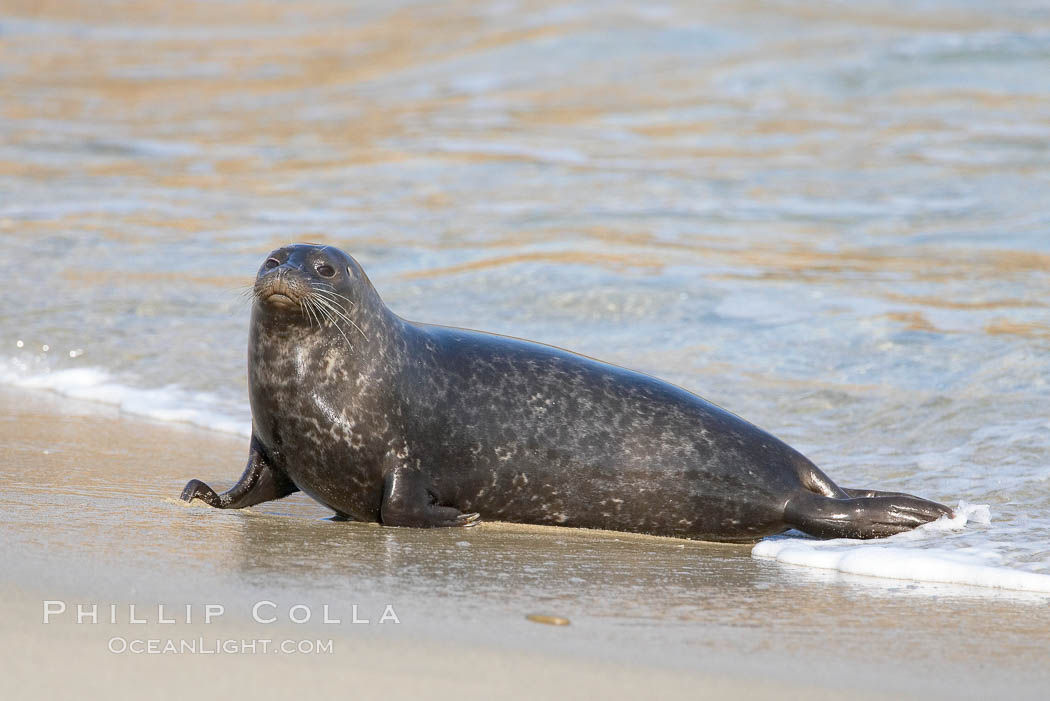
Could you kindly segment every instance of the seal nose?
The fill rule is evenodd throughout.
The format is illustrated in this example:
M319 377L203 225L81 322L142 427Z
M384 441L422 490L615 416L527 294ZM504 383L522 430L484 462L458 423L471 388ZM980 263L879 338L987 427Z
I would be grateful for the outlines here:
M311 292L309 286L303 278L303 271L293 263L287 262L264 271L255 283L255 296L261 302L283 308L298 308L302 299Z

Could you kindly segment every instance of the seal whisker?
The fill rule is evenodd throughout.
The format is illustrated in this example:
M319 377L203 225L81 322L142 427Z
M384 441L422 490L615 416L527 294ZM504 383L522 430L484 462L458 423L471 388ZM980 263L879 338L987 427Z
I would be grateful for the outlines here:
M332 313L355 328L367 342L368 337L360 327L360 326L353 321L346 313L330 306L328 307L332 312Z
M315 306L315 310L321 314L341 335L349 348L352 350L353 346L334 314L332 309L325 304L322 300L315 296L310 300Z
M316 302L311 295L305 298L307 309L313 319L317 320L319 327L323 327L326 317L323 317Z
M354 303L344 296L325 290L314 288L314 291L318 297L325 300L342 313L347 316L347 321L353 321L349 317L350 310L343 306L338 300L340 299L344 300L352 306L354 306Z
M348 347L352 347L347 337L336 321L327 310L324 309L316 300L312 300L314 311L318 319L319 325L329 324L336 328L347 343Z
M353 351L353 345L340 325L333 320L333 326L337 329L347 345Z
M312 328L315 318L318 322L318 327L322 328L320 320L315 317L313 313L311 301L309 297L303 297L299 302L301 313L307 318L310 329Z
M350 300L346 297L330 290L313 287L315 293L343 309L343 311L348 313L356 306L354 302Z
M346 313L334 306L331 302L319 297L315 299L320 307L327 310L333 317L333 322L337 318L348 323L358 330L367 341L368 337L354 321L346 315Z
M229 291L234 294L238 304L253 303L257 298L257 293L254 284L250 284L229 288Z
M311 315L317 322L319 328L323 327L323 323L321 315L319 313L318 307L316 302L311 295L304 298L308 310Z
M311 298L310 303L319 321L323 320L326 323L331 323L332 320L329 314L317 303L315 299Z
M345 301L352 308L357 306L355 302L351 300L347 297L337 292L335 287L329 283L321 282L311 282L311 286L316 290L321 291L321 285L325 288L323 291L328 294Z
M315 290L316 294L314 298L317 303L331 311L334 314L354 327L367 341L368 337L361 328L349 315L346 310L339 308L334 300L325 297L320 290Z

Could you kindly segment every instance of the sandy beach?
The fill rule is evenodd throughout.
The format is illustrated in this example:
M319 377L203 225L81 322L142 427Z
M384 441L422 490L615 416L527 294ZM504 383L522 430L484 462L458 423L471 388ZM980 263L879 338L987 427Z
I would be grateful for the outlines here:
M695 698L700 694L779 698L884 697L984 698L1007 688L1012 698L1039 698L1050 677L1045 661L1050 635L1050 608L1044 598L809 572L808 577L750 557L748 548L597 532L490 524L462 532L421 531L328 521L326 511L302 496L231 514L183 504L173 497L191 474L231 481L240 470L244 441L219 434L136 420L99 406L39 392L5 390L0 397L0 442L5 456L3 610L3 670L20 700L91 691L116 699L137 697L145 687L174 699L192 689L209 697L240 690L269 699L307 687L408 699L424 692L444 698L472 695L633 698L646 693L665 698ZM330 641L331 649L292 655L249 650L232 653L135 654L118 641L201 641ZM566 617L570 626L549 626L526 620L529 613ZM98 623L76 621L76 604L95 608ZM220 605L224 614L205 624L205 608ZM389 604L400 622L377 623Z

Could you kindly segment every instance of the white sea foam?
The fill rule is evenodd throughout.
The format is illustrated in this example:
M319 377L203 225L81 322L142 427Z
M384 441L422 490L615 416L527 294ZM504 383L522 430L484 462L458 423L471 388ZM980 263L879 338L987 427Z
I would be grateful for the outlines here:
M250 436L250 421L233 417L219 397L209 393L191 391L175 385L157 388L138 388L120 383L109 373L100 369L87 367L56 370L36 369L18 360L0 359L0 383L18 387L45 390L71 398L114 406L125 413L165 422L188 424L220 432Z
M838 539L822 541L802 537L780 536L765 539L754 546L751 556L787 564L832 570L856 575L921 582L932 582L1034 592L1050 592L1050 575L1029 572L991 564L999 558L996 553L972 548L946 547L937 545L937 539L945 533L964 530L968 523L987 525L991 522L988 506L960 502L953 518L944 517L914 530L883 539L873 540Z

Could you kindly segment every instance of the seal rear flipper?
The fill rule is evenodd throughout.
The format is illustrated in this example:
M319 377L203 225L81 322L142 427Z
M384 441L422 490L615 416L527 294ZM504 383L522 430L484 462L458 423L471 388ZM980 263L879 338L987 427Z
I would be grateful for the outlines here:
M889 495L882 493L877 496L865 496L840 499L827 497L807 491L802 491L789 500L785 506L784 519L787 524L810 535L820 538L853 538L866 539L883 537L910 530L945 515L951 516L953 512L948 508L938 503L909 495Z
M401 526L431 528L436 527L472 527L480 522L479 513L464 513L453 507L436 504L433 496L427 488L425 477L417 472L401 468L396 468L384 476L384 486L380 512L380 522L386 526Z
M196 498L214 507L223 509L242 508L265 502L282 498L300 490L297 486L281 471L268 462L256 438L253 435L250 447L250 454L246 469L237 483L224 493L218 494L208 485L197 479L191 480L185 487L181 495L181 499L188 502Z

